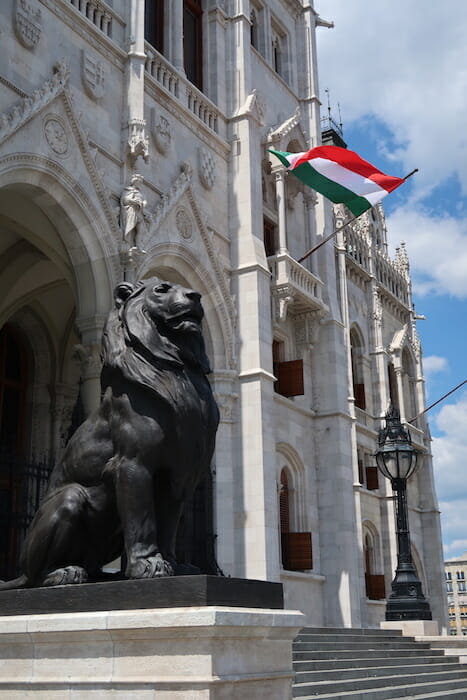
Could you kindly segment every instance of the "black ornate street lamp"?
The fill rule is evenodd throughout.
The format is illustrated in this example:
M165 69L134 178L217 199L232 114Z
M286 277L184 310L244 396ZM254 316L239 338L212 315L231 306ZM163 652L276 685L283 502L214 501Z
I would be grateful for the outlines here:
M407 480L417 469L418 453L412 445L410 433L401 425L399 410L391 406L386 416L386 426L379 431L378 448L375 454L378 468L383 475L391 481L392 488L396 496L395 504L396 516L397 552L397 566L392 585L392 592L387 601L386 620L431 620L432 616L428 600L423 595L421 583L418 577L411 555L407 502Z

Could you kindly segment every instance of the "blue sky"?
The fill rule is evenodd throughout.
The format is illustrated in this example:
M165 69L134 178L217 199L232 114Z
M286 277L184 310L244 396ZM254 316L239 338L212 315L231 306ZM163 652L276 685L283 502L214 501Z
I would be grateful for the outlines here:
M345 140L350 148L389 174L403 176L418 167L420 171L384 201L391 252L404 240L409 255L416 311L427 318L416 325L422 341L428 406L467 378L466 350L467 346L467 40L467 3L463 0L445 0L442 6L429 0L315 0L315 9L323 19L334 22L334 29L318 28L318 54L320 89L324 115L327 105L325 89L329 89L333 117L339 121L338 102L341 112ZM467 551L467 391L466 385L429 413L437 490L441 510L445 558L457 557Z

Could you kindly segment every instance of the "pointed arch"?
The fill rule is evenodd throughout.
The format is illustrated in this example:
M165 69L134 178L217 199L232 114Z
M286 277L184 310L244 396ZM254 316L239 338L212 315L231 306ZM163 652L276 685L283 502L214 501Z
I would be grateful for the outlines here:
M363 410L366 410L366 395L364 371L363 360L365 352L365 346L362 332L355 323L350 329L350 343L351 361L352 375L353 393L355 401L355 406Z

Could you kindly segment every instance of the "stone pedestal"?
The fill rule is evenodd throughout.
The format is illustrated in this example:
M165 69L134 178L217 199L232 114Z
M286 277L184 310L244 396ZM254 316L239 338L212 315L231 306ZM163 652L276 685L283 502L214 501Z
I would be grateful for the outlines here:
M381 629L401 630L402 632L403 636L437 636L439 633L439 629L438 622L433 620L400 620L396 621L383 621L379 624Z
M304 623L304 616L298 612L268 609L213 606L192 607L21 615L0 616L0 698L11 700L110 700L134 698L138 700L287 700L291 699L292 663L292 641Z

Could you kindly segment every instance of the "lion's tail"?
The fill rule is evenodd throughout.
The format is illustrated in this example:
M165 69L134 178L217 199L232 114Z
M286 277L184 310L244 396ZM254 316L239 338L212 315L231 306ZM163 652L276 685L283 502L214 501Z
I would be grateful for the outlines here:
M17 589L24 588L28 586L29 581L27 575L22 575L15 579L7 581L0 581L0 591L4 590Z

